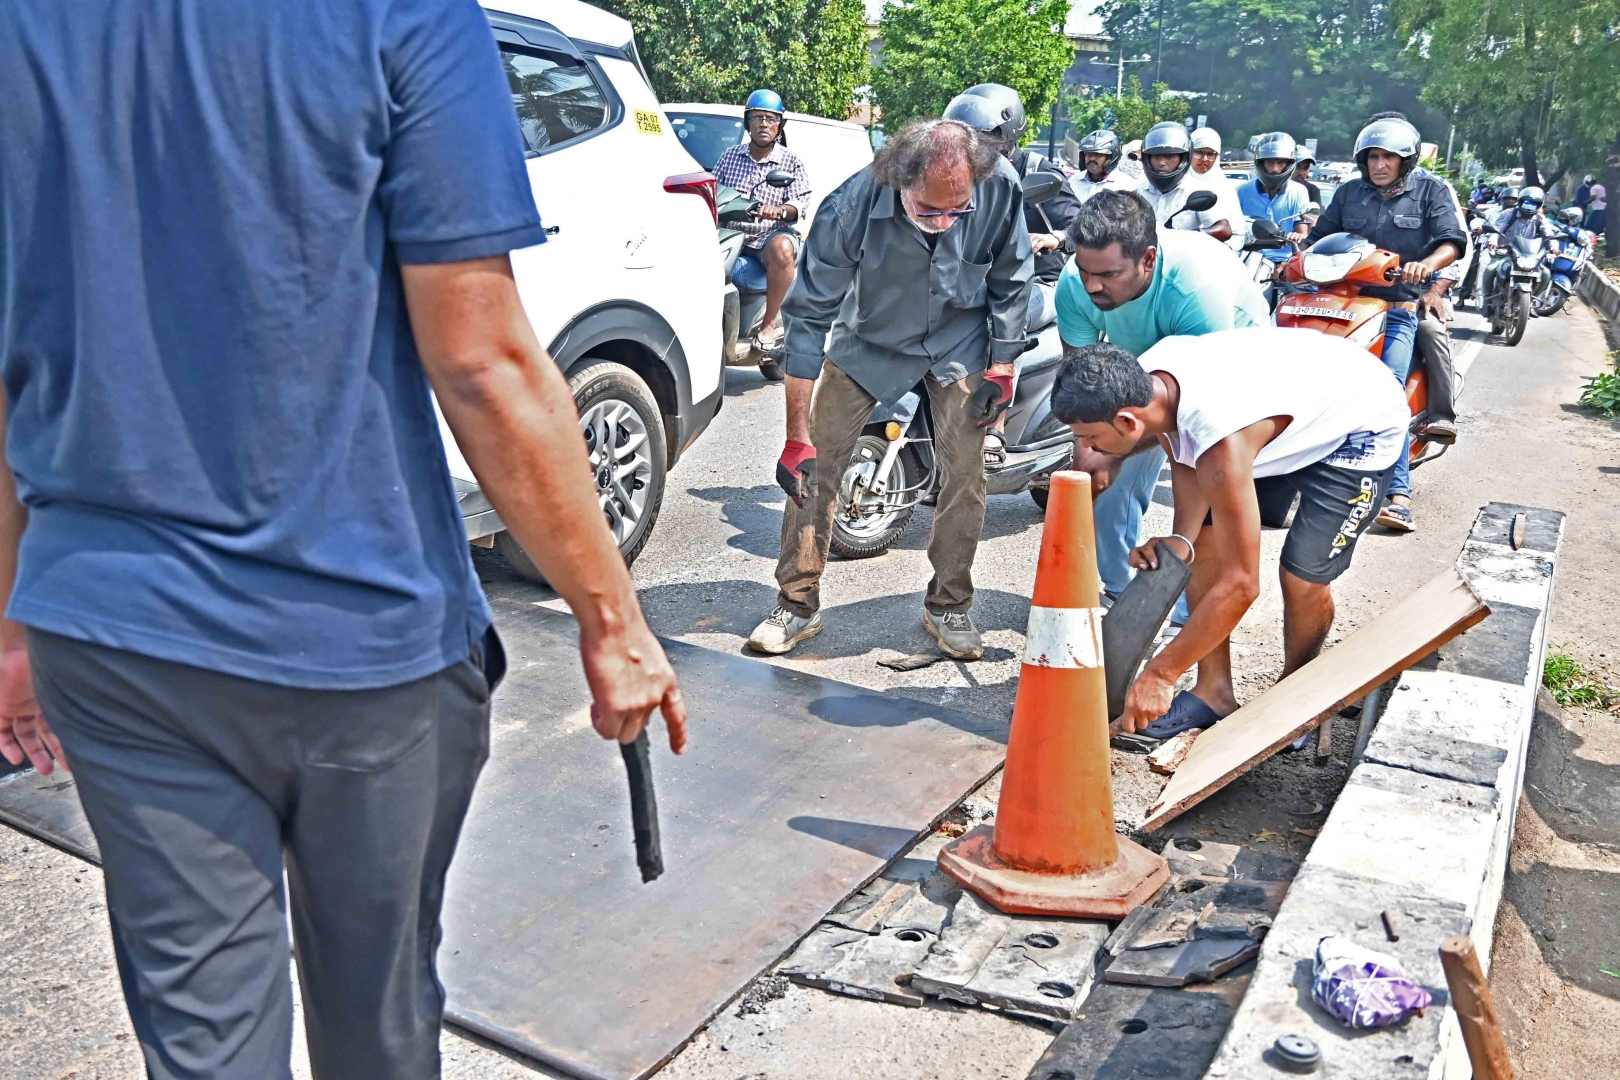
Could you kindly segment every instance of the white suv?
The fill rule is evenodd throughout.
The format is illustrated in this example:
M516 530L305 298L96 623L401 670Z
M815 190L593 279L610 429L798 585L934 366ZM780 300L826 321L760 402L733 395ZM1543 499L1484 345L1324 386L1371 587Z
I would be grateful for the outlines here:
M602 507L627 562L641 552L658 514L668 471L719 411L725 391L722 376L724 277L716 230L715 184L683 148L644 75L629 22L577 0L482 0L505 66L527 152L527 169L549 242L511 253L515 276L529 319L573 389ZM470 541L499 548L516 571L539 580L539 571L504 527L479 488L441 415L441 429Z

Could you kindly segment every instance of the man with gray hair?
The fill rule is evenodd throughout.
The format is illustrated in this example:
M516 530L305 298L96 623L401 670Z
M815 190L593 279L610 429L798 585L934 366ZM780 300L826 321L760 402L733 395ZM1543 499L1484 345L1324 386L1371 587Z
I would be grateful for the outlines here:
M747 645L756 651L779 656L821 631L819 581L827 560L842 475L873 406L895 402L922 382L930 400L940 483L929 558L935 573L926 593L923 626L952 658L970 660L983 656L982 639L969 614L973 600L971 569L985 513L984 435L1012 398L1013 361L1023 349L1032 249L1024 221L1019 180L995 141L954 120L928 119L910 123L888 141L873 163L828 195L812 225L796 278L783 306L790 323L786 347L786 445L777 466L777 480L787 494L777 573L779 605L754 631ZM828 461L827 476L817 477L820 459Z

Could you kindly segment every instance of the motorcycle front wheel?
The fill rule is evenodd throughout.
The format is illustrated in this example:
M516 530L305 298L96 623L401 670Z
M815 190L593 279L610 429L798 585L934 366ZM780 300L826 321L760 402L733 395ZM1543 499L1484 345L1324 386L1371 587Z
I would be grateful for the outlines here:
M1515 346L1522 340L1531 314L1531 298L1529 293L1515 290L1508 301L1507 310L1507 318L1502 335L1508 345Z
M870 431L859 438L841 480L831 539L831 552L845 559L871 558L886 553L903 534L911 521L918 493L891 494L897 490L917 486L922 482L921 469L911 448L901 449L883 478L877 476L887 452L888 442L881 436ZM888 494L879 496L871 490L879 478Z

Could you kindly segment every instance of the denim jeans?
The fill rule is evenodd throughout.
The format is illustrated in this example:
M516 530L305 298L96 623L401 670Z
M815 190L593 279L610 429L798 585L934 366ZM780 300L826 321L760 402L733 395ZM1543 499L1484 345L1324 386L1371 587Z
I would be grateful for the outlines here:
M1392 308L1387 312L1382 360L1404 389L1413 359L1418 325L1416 312ZM1410 497L1411 491L1409 455L1411 436L1408 430L1388 491L1388 496L1399 495Z
M1151 502L1167 457L1162 448L1156 447L1125 459L1113 482L1095 501L1093 512L1098 568L1105 590L1116 597L1121 594L1134 574L1128 562L1128 552L1142 541L1142 520ZM1183 594L1171 618L1177 625L1185 623L1188 614L1187 601Z

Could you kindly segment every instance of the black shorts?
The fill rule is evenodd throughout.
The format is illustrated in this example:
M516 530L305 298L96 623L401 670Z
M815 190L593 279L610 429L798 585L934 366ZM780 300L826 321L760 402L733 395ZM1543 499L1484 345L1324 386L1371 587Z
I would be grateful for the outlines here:
M1312 583L1327 584L1348 569L1358 537L1373 523L1386 495L1395 465L1379 471L1364 471L1318 462L1289 474L1254 480L1262 525L1277 527L1285 521L1296 494L1301 497L1281 553L1281 565L1295 576Z

